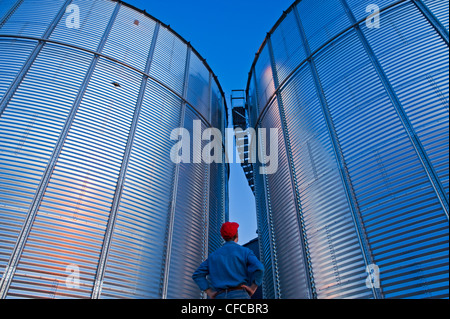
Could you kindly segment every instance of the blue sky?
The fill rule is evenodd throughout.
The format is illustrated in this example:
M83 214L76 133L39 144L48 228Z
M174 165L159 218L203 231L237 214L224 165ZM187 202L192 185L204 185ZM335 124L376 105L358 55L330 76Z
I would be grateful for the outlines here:
M192 0L188 1L184 0L126 0L126 2L140 9L144 9L150 14L164 23L169 25L192 45L207 61L218 78L226 95L229 108L231 89L245 89L250 68L256 53L268 32L287 8L292 4L294 0ZM254 198L239 164L231 164L231 173L229 186L230 194L230 220L238 222L241 226L239 243L244 244L257 236L255 204Z

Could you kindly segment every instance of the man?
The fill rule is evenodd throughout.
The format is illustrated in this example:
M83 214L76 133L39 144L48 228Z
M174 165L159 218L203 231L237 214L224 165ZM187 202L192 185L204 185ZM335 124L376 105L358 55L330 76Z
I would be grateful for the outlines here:
M262 263L256 257L250 249L238 245L238 230L239 224L228 222L221 226L221 234L226 242L223 246L209 256L207 260L203 262L195 272L192 277L202 291L206 292L209 298L214 299L250 299L262 282L264 268Z

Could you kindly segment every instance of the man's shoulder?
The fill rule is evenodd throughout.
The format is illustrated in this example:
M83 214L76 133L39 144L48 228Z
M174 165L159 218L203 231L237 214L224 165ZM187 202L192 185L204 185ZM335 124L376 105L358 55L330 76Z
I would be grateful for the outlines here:
M235 250L245 252L253 252L248 248L243 246L236 243L225 243L215 251L211 254L214 254L227 251L230 250Z
M252 250L237 243L232 243L230 244L226 244L223 246L221 247L226 247L231 250L235 251L239 251L240 253L247 254L253 253Z

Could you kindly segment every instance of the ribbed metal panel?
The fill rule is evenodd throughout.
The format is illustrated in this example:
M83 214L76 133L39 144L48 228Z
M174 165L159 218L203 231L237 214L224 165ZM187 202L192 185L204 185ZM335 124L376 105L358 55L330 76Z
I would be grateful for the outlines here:
M209 230L209 237L208 252L210 253L218 249L223 244L223 240L220 234L220 229L222 225L226 221L226 195L222 185L228 184L225 165L226 159L225 149L223 146L222 151L222 162L210 164L210 185L209 220L208 224ZM217 128L225 135L225 119L222 98L215 81L212 81L211 86L211 123L212 127Z
M115 7L115 3L111 1L97 0L78 0L72 2L79 7L80 20L80 24L79 28L68 28L66 23L71 21L70 16L71 12L67 12L60 21L50 37L51 40L59 41L91 50L96 50L101 40L103 34L109 22L112 13Z
M281 297L288 298L307 298L309 294L307 284L307 273L305 268L304 257L302 252L301 233L299 228L299 224L296 207L296 203L290 180L288 161L283 139L283 134L279 130L278 139L279 148L278 171L274 174L267 175L268 187L271 198L271 206L273 218L274 234L277 243L278 267L280 273ZM267 129L268 134L271 128L276 128L281 126L277 103L275 100L264 116L261 127ZM267 141L267 155L270 151L270 143Z
M136 102L139 79L138 74L110 62L101 60L95 70L61 153L48 186L9 291L9 296L14 296L17 290L27 289L22 295L30 293L30 297L44 297L33 293L33 282L28 281L29 286L23 288L19 285L24 279L48 272L48 269L54 269L53 278L40 278L43 282L38 280L36 290L47 281L49 285L56 280L61 285L54 293L58 295L73 294L65 285L65 265L74 263L83 271L80 280L83 284L80 288L79 296L83 296L91 290L107 221L129 127L133 108ZM127 79L128 87L119 90L111 85L111 80L115 78ZM61 233L65 238L48 238L46 233L52 229L57 225ZM67 241L72 242L68 248ZM24 272L18 272L24 267ZM39 253L34 249L39 248Z
M126 63L144 72L151 44L156 23L150 19L145 19L143 14L139 14L134 10L123 5L120 9L102 52L107 55L112 56L120 61ZM140 43L140 45L136 47L135 43ZM123 39L127 39L127 41L123 41Z
M211 123L212 127L217 128L224 132L224 128L222 125L224 124L223 111L222 109L223 107L222 97L215 81L212 81L211 86Z
M438 19L447 30L448 32L449 30L449 2L445 0L423 0L424 3Z
M225 216L224 212L225 210L223 198L223 195L221 191L222 185L226 182L222 173L222 164L211 163L210 168L210 177L211 175L210 188L209 215L208 230L209 234L208 253L212 253L223 245L224 241L220 235L220 229L222 225L225 221Z
M268 203L266 194L267 190L264 185L263 178L267 178L265 176L259 173L260 166L258 162L254 165L254 177L259 180L255 184L255 198L258 215L257 213L258 231L258 237L260 248L260 259L264 266L263 294L265 298L274 299L278 297L279 291L279 279L277 275L277 265L278 261L276 257L276 248L274 245L274 240L272 232L273 225L271 211L268 211L267 204Z
M194 270L207 255L210 240L211 248L219 246L218 226L226 219L228 170L224 164L217 164L212 168L205 164L183 164L179 171L170 158L171 150L175 143L170 137L172 130L181 126L188 89L189 70L186 56L195 56L198 62L192 77L201 72L207 80L206 93L196 100L189 112L191 131L194 118L200 119L197 109L203 109L203 129L210 126L210 108L214 109L213 119L219 128L224 129L227 114L223 92L209 68L196 53L186 54L188 44L160 22L122 2L99 0L72 1L81 9L80 28L67 28L66 21L70 13L64 13L69 1L25 1L2 3L2 15L9 15L0 31L0 59L2 111L0 121L0 292L6 298L148 298L174 297L173 292L181 281L186 288L175 296L181 298L200 298L200 293L191 277ZM184 249L183 229L190 229L201 234ZM189 206L198 213L192 215ZM192 92L198 90L194 82ZM177 237L167 232L177 232Z
M261 162L257 161L253 166L254 179L259 180L255 184L255 188L254 192L255 198L255 204L257 212L258 239L260 250L260 260L263 264L265 269L263 283L263 294L264 298L272 299L279 298L279 279L277 273L277 260L276 247L274 237L272 230L273 229L272 212L269 205L270 201L270 196L264 180L267 176L260 172L261 166ZM250 127L257 127L257 120L259 116L258 109L258 99L254 74L250 78L246 102L248 110L253 110L253 112L247 113ZM263 145L267 138L265 134L262 134L262 131L258 131L258 139ZM264 155L265 148L262 152Z
M207 255L206 248L206 242L202 239L205 237L207 229L206 218L207 198L203 195L208 188L207 182L208 166L204 163L191 163L189 164L181 163L177 189L184 190L177 193L172 240L173 242L171 250L167 298L171 299L188 298L200 298L200 292L191 277L194 272ZM193 136L193 121L199 121L200 119L198 115L187 106L185 118L185 127ZM207 143L193 139L192 144L193 150L197 146L203 146ZM202 130L206 129L206 125L202 121L201 126Z
M326 42L334 37L346 27L350 25L348 18L346 17L344 9L341 5L339 0L302 0L297 6L300 17L310 46L311 52L313 52Z
M286 106L286 114L288 129L290 136L297 181L300 188L300 196L307 232L318 298L344 298L352 294L355 298L371 297L371 292L365 287L365 266L354 228L343 186L339 181L339 171L336 163L328 133L308 65L304 65L298 72L287 86L283 88L281 95Z
M435 32L412 3L408 3L382 16L387 23L378 33L364 27L362 27L397 93L402 104L439 177L448 197L449 191L449 147L448 143L449 135L448 117L449 113L449 64L448 59L449 51L447 46L442 46L442 40L434 36ZM393 34L388 48L385 44L386 34ZM398 68L397 59L401 59L407 72ZM427 46L426 52L420 49ZM430 67L424 69L425 65Z
M388 294L389 286L383 284L383 279L392 269L406 267L397 256L401 253L406 254L416 250L416 261L420 255L417 247L406 246L401 242L402 238L420 242L427 246L420 234L427 231L428 227L434 228L428 218L444 221L444 213L439 217L440 206L428 179L391 103L381 85L364 53L362 46L358 43L356 35L351 32L335 44L332 55L327 51L321 52L316 61L323 86L337 130L340 134L340 140L366 228L376 264L380 267L383 292L386 297L397 296ZM343 108L351 103L358 96L358 104L353 108ZM414 227L407 221L418 217ZM358 138L358 143L354 143L355 134ZM422 228L415 229L420 221ZM390 233L387 229L388 225L392 227ZM374 106L374 98L378 102ZM381 253L391 251L387 255ZM440 225L445 228L445 224Z
M299 41L300 37L299 30L296 21L295 15L293 11L290 11L283 22L273 33L271 37L271 40L273 48L274 56L279 82L282 83L290 74L306 57L305 51L301 41Z
M52 21L65 2L64 0L47 1L33 0L24 0L5 23L0 28L0 34L31 36L39 37L44 35L45 32Z
M261 190L265 189L267 205L273 212L273 242L270 248L266 243L272 231L262 223L268 215L263 204L257 205L259 232L264 257L276 252L271 258L278 266L278 274L272 273L271 283L278 278L282 299L298 296L291 286L304 286L308 275L313 277L317 298L448 298L448 89L448 48L443 29L435 22L439 21L448 31L448 2L422 1L429 7L409 1L380 1L375 3L380 9L381 28L367 28L365 18L370 14L366 10L371 1L316 1L302 0L295 3L282 17L264 43L272 44L275 83L280 80L281 86L268 97L265 90L270 80L260 71L268 59L264 50L260 50L252 68L247 88L250 124L255 127L277 127L284 130L284 139L280 140L279 165L282 171L265 178L255 178L257 199L263 201ZM283 259L294 256L306 259L305 252L310 257L309 274L303 267L302 274L285 279L302 266L284 264ZM367 263L374 263L380 270L380 289L374 290L367 282ZM297 240L296 232L304 234L308 249L295 248L284 249ZM288 207L298 204L303 223L282 220L294 214ZM280 119L273 108L277 109L275 98L283 104L280 113L285 119ZM298 31L294 27L292 18L298 7ZM274 104L261 114L268 100ZM297 188L297 200L293 194L291 184ZM257 105L255 95L265 100ZM294 50L298 47L306 52L300 54ZM288 162L284 146L289 148ZM351 26L357 21L361 21L360 25Z
M5 93L23 66L26 60L32 51L36 47L37 42L24 40L0 39L0 96L4 96Z
M4 23L9 17L9 13L10 15L15 9L19 4L20 6L20 0L1 0L0 3L0 23Z
M264 108L271 98L275 90L275 86L272 73L271 62L267 43L261 51L260 58L255 66L256 83L256 87L258 106L258 114L261 114Z
M384 8L396 2L396 0L379 0L375 1L371 0L346 0L347 3L355 17L357 21L368 18L369 15L373 13L372 7L375 5L380 9ZM380 21L380 26L382 22L384 27L384 18L383 21Z
M180 117L181 101L176 97L151 81L147 86L142 109L137 128L119 209L103 284L102 297L159 298L164 256L164 246L155 244L164 238L168 213L171 207L171 199L175 167L170 158L170 134L173 129L178 127Z
M247 95L246 101L249 106L252 110L256 110L258 107L257 97L256 86L253 75L250 80L249 87L249 91ZM252 127L256 127L259 114L258 112L247 112L248 116L249 126Z
M189 80L189 88L187 94L187 101L193 105L198 105L198 110L205 119L209 120L210 116L210 99L209 72L204 65L198 56L194 54L190 55Z
M66 117L79 89L86 71L89 65L91 57L80 52L51 45L47 45L38 57L3 114L1 118L2 130L7 134L3 140L1 165L3 173L2 186L4 196L2 201L3 211L1 223L6 229L0 233L3 238L2 243L2 250L4 254L2 260L4 265L8 262L9 256L25 219L36 188L40 181Z
M208 252L210 253L216 250L224 243L220 233L220 229L222 225L226 221L226 195L222 185L227 184L226 165L226 161L225 146L222 146L222 152L221 163L213 162L210 166L210 193L208 230L209 234ZM211 115L211 124L213 128L217 128L222 132L222 136L225 136L225 120L226 116L224 116L225 111L223 105L222 97L215 81L211 81L211 105L210 109Z

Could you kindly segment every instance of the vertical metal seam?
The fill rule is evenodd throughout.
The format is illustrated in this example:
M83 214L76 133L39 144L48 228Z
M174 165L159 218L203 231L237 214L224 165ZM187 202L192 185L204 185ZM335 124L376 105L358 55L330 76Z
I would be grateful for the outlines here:
M208 256L209 242L209 210L210 204L209 206L210 194L210 180L211 166L212 164L203 163L200 165L205 166L204 179L205 184L204 188L204 193L205 195L203 209L204 209L203 224L204 222L203 229L203 233L202 254L202 262L206 260ZM206 298L205 294L201 293L201 298Z
M280 277L278 267L278 259L276 239L275 233L273 229L274 229L272 213L272 209L270 197L269 183L267 174L263 174L263 180L265 196L266 200L265 202L266 208L266 216L269 230L270 242L272 249L271 259L272 263L273 281L274 287L275 299L282 299L282 290L280 281ZM262 151L265 152L265 150Z
M418 136L417 135L413 126L389 79L365 35L357 23L355 18L350 8L345 0L340 0L351 23L352 23L360 41L364 48L382 84L392 103L393 107L397 114L418 157L431 184L442 207L448 221L449 218L449 205L447 197L441 182Z
M263 243L260 237L261 235L261 230L260 226L262 222L260 214L256 213L257 228L258 240L259 256L258 256L260 261L262 262L265 260L264 255L264 249ZM258 189L255 187L254 195L255 199L255 206L258 207L259 193L259 192L255 191ZM262 289L263 299L268 299L267 297L265 285L266 284L263 280L262 285ZM253 169L253 176L255 176L255 169ZM255 166L252 167L255 168Z
M223 140L224 144L224 150L222 154L222 163L221 167L222 181L221 189L222 197L221 199L222 203L222 213L221 220L223 224L228 220L227 215L227 209L228 195L227 191L228 185L228 165L226 158L226 149L225 145L227 144ZM226 124L227 114L225 114L224 102L224 98L222 96L220 99L220 103L221 108L220 113L223 115L220 117L221 121L220 125L222 130L222 134L226 136L225 132L226 128L225 129Z
M39 41L30 54L20 71L15 78L3 96L0 102L0 116L2 116L6 108L22 82L25 77L28 73L31 67L35 61L42 49L45 44L43 41Z
M210 206L210 192L211 184L210 186L211 178L210 176L211 172L211 166L217 163L213 163L209 164L204 163L207 167L205 174L205 179L206 183L205 187L206 189L205 212L205 235L204 250L202 253L202 262L207 258L209 249L209 225L210 223L209 218L210 212L209 214ZM212 115L212 76L209 71L209 82L208 87L209 91L209 122L212 127L212 121L211 123Z
M75 118L77 112L90 81L99 59L99 55L95 55L93 60L90 65L88 73L85 78L79 92L73 107L70 115L65 125L64 134L61 135L62 139L59 149L58 153L62 150L63 145ZM118 14L121 4L120 2L117 2L115 6L112 14L103 34L97 49L97 52L101 53L104 47L114 23ZM94 285L92 289L91 298L97 294L97 292L100 296L102 283L95 278ZM100 266L102 265L98 264L97 267L97 273ZM102 250L100 253L99 260L101 259ZM105 238L103 238L103 246L105 241ZM56 157L55 159L55 166L56 164ZM54 165L52 169L53 171Z
M204 240L202 248L202 262L207 258L209 245L208 246L209 238L209 228L208 230L209 224L209 201L210 197L209 195L210 187L209 182L210 184L210 175L211 171L210 169L211 165L209 164L203 163L207 168L206 167L204 176L205 186L205 190L204 211L204 227L203 225L204 233Z
M144 74L144 71L135 66L129 64L123 61L117 59L111 56L103 54L103 53L75 45L69 44L54 40L40 38L36 37L16 35L4 35L0 34L0 39L6 38L21 39L31 40L37 42L41 41L45 43L55 44L55 45L72 48L80 51L89 53L93 55L98 55L99 57L104 59L126 67L127 68L141 74ZM146 74L148 78L155 82L181 100L183 100L182 95L168 85L163 82L156 77L156 75ZM206 122L210 124L208 119L195 107L191 105L190 107ZM184 101L188 103L188 101ZM112 1L114 0L107 0Z
M270 201L270 194L269 185L266 174L263 174L263 184L265 198L266 214L266 219L269 235L268 233L270 246L271 248L270 255L272 266L272 273L274 289L275 299L281 299L282 293L279 277L278 264L277 250L276 239L274 232L273 226L272 211ZM252 70L253 78L255 85L256 101L257 109L259 109L259 101L258 88L255 69L254 66ZM254 169L254 175L259 174L259 170ZM266 155L265 150L261 150L264 157ZM258 123L255 123L255 128L257 127ZM260 121L260 126L262 123ZM258 137L261 138L261 136Z
M290 141L289 131L288 131L286 115L284 109L283 98L282 100L281 92L276 89L279 87L278 71L277 73L275 58L270 34L267 36L267 42L270 58L275 90L277 90L276 96L282 129L286 150L288 162L289 172L291 179L292 189L295 200L295 206L297 214L297 221L299 225L301 235L300 240L304 255L304 265L308 273L308 282L309 296L313 299L317 299L317 294L315 288L314 273L312 268L311 259L308 242L303 213L301 205L301 200L298 188L294 163Z
M174 226L175 214L178 190L179 172L181 163L177 163L175 167L172 195L171 207L169 211L165 239L164 263L161 276L162 277L161 284L161 299L167 299L168 288L168 284L170 269L173 230ZM188 88L189 78L190 60L192 48L189 44L187 47L185 69L183 93L183 99L181 103L180 128L184 128L185 124L186 108L186 99Z
M448 46L449 44L449 34L447 30L432 12L425 3L424 4L422 0L411 0L413 3L432 26Z
M221 188L222 197L221 202L222 200L222 213L221 220L224 224L227 220L227 204L228 200L227 199L228 171L228 167L226 163L225 155L225 151L224 151L222 156L222 167L221 171L223 184Z
M45 40L47 40L50 36L65 13L66 8L73 0L66 0L62 7L58 12L53 20L49 25L45 32L37 44L33 49L20 71L15 78L5 93L0 101L0 118L15 93L25 77L28 73L31 67L40 53L42 49L45 45ZM20 0L15 6L13 11L9 13L12 15L17 9L18 5L19 7L24 0Z
M225 184L222 191L224 198L223 196L223 201L224 209L223 207L224 215L222 218L222 221L225 222L229 221L229 200L228 202L229 194L229 185L230 167L228 163L224 164L223 173L224 182ZM226 163L226 158L224 154L224 163Z
M221 224L223 224L226 220L226 186L228 182L226 171L227 171L226 149L225 144L226 146L225 140L223 140L224 143L222 155L222 163L220 166L222 184L221 182L221 188L220 193L221 191ZM221 108L220 113L224 115L225 115L223 119L220 117L223 121L221 121L220 126L223 136L227 136L224 134L225 128L225 124L224 126L226 116L223 111L223 101L221 97Z
M22 4L24 0L18 0L8 11L0 21L0 30L4 25L16 11Z
M293 69L280 84L279 88L276 89L272 95L267 101L260 112L256 122L259 122L261 115L264 111L269 105L272 99L276 96L276 92L280 90L290 81L292 77L303 64L307 62L307 59L315 55L324 48L334 42L344 34L345 34L354 27L354 25L350 25L342 31L336 35L332 37L323 44L317 48L311 54L311 56L308 56L297 65ZM380 13L392 8L393 7L411 0L399 0L390 4L383 8L380 8ZM357 22L358 24L363 22L367 19L365 18Z
M210 125L213 127L213 123L212 121L213 117L212 104L212 83L213 79L212 74L213 73L209 72L209 88L208 92L209 96L209 116L208 120Z
M43 182L47 179L46 177L49 172L49 167L53 165L54 159L51 157L48 165L44 173L38 188L32 201L23 225L16 242L7 265L3 276L0 282L0 299L4 299L6 296L15 272L17 264L21 256L30 231L35 218L40 201L40 199L37 204L37 199L42 197L46 186L43 188ZM27 62L22 69L20 79L16 78L16 79L9 89L9 97L2 100L0 106L0 117L10 100L37 57L44 44L41 40L29 58ZM60 21L64 14L67 6L73 0L66 0L62 7L58 12L53 20L48 27L45 33L47 37L51 34L59 21Z
M339 173L350 210L351 216L354 224L357 237L364 261L367 266L373 263L373 258L369 243L367 238L358 203L350 175L348 171L345 159L329 108L326 98L314 60L314 58L311 54L310 47L298 12L298 8L294 6L293 10L302 43L304 47L306 55L309 57L307 60L313 79L315 90L320 103L321 109L332 145L334 155L339 169ZM380 298L377 292L373 287L372 293L375 298Z
M147 61L145 69L145 73L142 77L140 88L132 120L121 166L113 199L102 248L97 269L95 280L95 289L92 291L91 298L96 299L100 298L104 276L115 226L119 207L124 185L125 178L128 168L129 162L131 155L131 150L133 145L138 122L139 120L143 101L147 86L148 78L147 74L149 73L153 57L160 24L156 23L153 35L151 46L149 50Z
M257 212L256 216L257 224L258 244L259 252L259 260L264 263L265 259L265 251L262 238L261 239L262 231L262 227L260 227L262 224L267 223L267 214L265 220L258 212L261 205L259 201L260 196L259 195L261 191L260 190L256 183L257 179L257 165L252 164L252 173L254 181L254 191L253 191L255 199L255 205L257 208ZM263 279L262 285L262 289L263 299L268 299L267 292L266 283ZM274 267L273 263L273 259L271 257L272 269L272 276L274 279L274 273L273 271ZM275 284L274 287L274 295L276 291ZM271 242L269 239L269 244L271 247ZM255 143L255 141L251 141L251 143ZM273 297L276 299L276 296ZM267 208L266 211L267 213Z

